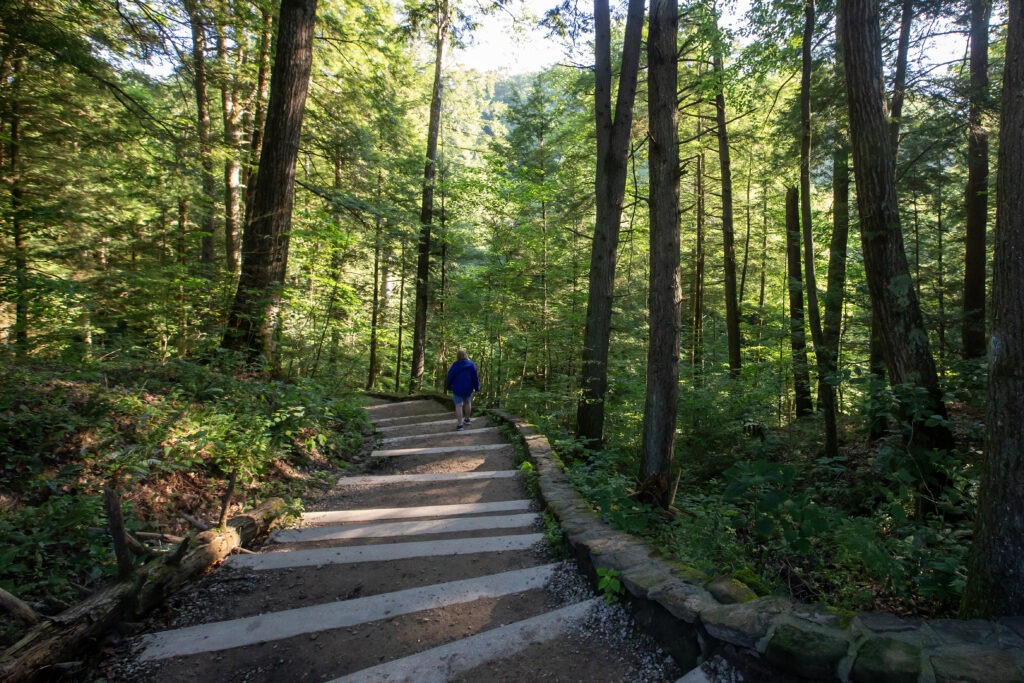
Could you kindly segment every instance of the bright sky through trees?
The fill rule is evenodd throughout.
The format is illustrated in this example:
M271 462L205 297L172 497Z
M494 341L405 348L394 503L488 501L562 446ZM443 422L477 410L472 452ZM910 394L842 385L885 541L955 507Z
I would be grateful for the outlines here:
M556 0L519 0L506 11L500 10L492 15L479 17L480 27L473 33L472 42L464 49L454 51L453 60L462 66L482 71L504 71L511 74L537 72L564 59L564 49L558 40L548 37L546 30L537 24L545 12L558 4Z

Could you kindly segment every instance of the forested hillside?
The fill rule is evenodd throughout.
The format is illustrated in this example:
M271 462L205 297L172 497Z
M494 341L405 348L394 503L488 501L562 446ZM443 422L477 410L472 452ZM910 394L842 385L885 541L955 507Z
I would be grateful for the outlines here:
M329 467L344 466L361 443L358 391L439 391L457 348L466 348L480 370L483 401L538 422L599 514L697 571L735 576L761 595L779 591L846 610L878 609L917 615L1020 615L1024 609L1022 335L1021 3L962 0L753 1L747 8L684 0L544 7L549 39L566 45L565 62L528 75L468 69L451 60L492 12L522 13L517 5L375 0L86 0L11 0L0 5L0 379L0 588L54 613L117 573L103 504L113 491L138 537L187 532L187 517L216 518L229 480L238 480L235 506L281 491L297 502Z

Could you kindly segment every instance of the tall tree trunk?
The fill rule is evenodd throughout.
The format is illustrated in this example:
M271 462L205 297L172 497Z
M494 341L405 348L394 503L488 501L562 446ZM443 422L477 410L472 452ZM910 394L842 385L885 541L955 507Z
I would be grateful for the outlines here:
M849 203L850 181L847 143L844 136L840 136L833 154L833 232L830 245L829 264L824 306L824 315L822 337L824 372L819 379L819 395L822 395L822 382L827 382L836 401L837 378L846 274L847 251L849 227ZM838 429L835 445L838 451ZM838 414L838 404L833 412Z
M222 106L223 135L225 154L223 174L224 184L224 221L225 269L232 274L237 271L239 263L238 237L240 233L241 209L241 165L239 160L240 154L240 110L236 89L236 77L230 63L225 23L229 12L228 4L221 0L220 12L221 18L216 23L217 34L216 47L218 72L217 76L220 83Z
M214 240L215 218L214 213L216 186L212 145L212 129L209 110L209 101L207 84L206 51L207 40L206 25L202 8L197 0L184 0L184 6L189 18L192 41L193 75L196 106L196 116L201 174L202 200L199 206L201 215L198 221L201 237L200 261L204 268L204 274L210 275L209 268L215 259Z
M373 274L373 288L369 358L369 365L365 390L371 390L381 369L378 354L379 341L378 336L378 329L380 322L381 305L384 288L381 265L382 255L382 217L378 214L375 221L374 255ZM377 196L379 202L383 199L381 195L382 173L378 170L377 185Z
M405 306L406 264L405 244L403 239L401 248L400 265L401 270L399 294L399 311L397 323L398 327L396 357L396 365L394 383L394 391L396 394L400 391L400 387L402 366L403 341Z
M724 276L728 359L731 377L738 378L741 368L741 345L737 289L734 229L732 175L726 117L724 90L723 62L720 46L715 48L713 56L713 69L720 83L715 93L717 134L720 164L722 201L722 223L724 262Z
M897 46L893 87L889 116L889 138L893 164L896 163L902 119L902 109L905 96L910 34L913 20L914 0L903 0L901 12L900 31ZM872 312L869 342L869 371L876 381L875 387L881 387L886 375L885 352L881 334L881 324L872 304ZM870 439L873 441L884 434L886 427L885 421L880 419L873 422L870 428ZM837 52L841 52L841 39L837 38Z
M986 350L985 322L986 238L988 177L988 134L984 119L988 106L989 77L988 72L988 31L992 8L992 0L972 0L970 22L970 81L968 139L968 176L965 193L966 230L963 305L964 321L962 331L963 357L967 359L984 357Z
M903 0L901 14L900 31L897 46L893 87L889 115L889 126L890 146L895 158L899 142L899 137L902 120L902 110L905 97L910 35L913 17L914 0Z
M29 323L28 306L29 299L28 286L28 241L23 212L24 191L20 175L22 134L21 135L20 87L22 78L23 58L17 55L12 61L10 73L12 95L9 106L9 133L7 163L11 213L11 224L14 252L15 288L15 311L14 334L15 347L19 355L27 352Z
M829 352L825 344L820 314L816 276L814 238L812 220L810 159L812 142L811 117L811 102L812 48L816 17L814 0L804 0L804 25L802 39L801 101L800 210L803 238L804 262L807 296L808 318L814 349L818 379L818 403L823 415L825 438L825 456L834 457L838 454L838 443L834 373L830 371Z
M938 327L937 332L939 348L939 361L940 375L944 376L942 369L946 367L946 352L947 348L946 335L946 316L944 270L944 242L943 209L941 193L938 193L936 211L937 262L937 275L935 285L935 293L938 305Z
M889 144L889 130L882 88L881 45L877 4L871 0L847 0L840 5L842 50L846 77L851 138L865 267L873 308L878 317L890 381L895 386L913 384L925 388L926 402L910 415L917 443L926 447L947 448L952 446L952 436L943 424L927 424L921 414L945 417L946 413L923 319L906 260L897 202L894 159Z
M451 18L449 0L445 0L438 5L438 15L435 20L435 69L430 109L420 217L420 235L418 245L415 290L415 309L409 391L414 392L422 388L425 360L431 233L433 218L434 183L443 91L443 61L449 35Z
M613 114L611 99L612 87L611 26L608 0L595 0L595 114L597 145L597 162L595 178L596 204L595 230L592 245L587 309L581 372L581 396L577 410L577 433L589 446L598 447L603 443L604 414L607 389L607 368L615 268L625 188L627 160L639 63L645 0L629 0L615 109Z
M696 225L694 270L692 290L690 318L691 324L691 371L695 378L701 376L704 362L703 343L703 331L705 251L705 226L706 214L704 184L704 166L705 162L704 151L700 150L697 156L697 167L695 177L696 211ZM700 125L698 116L698 130Z
M964 616L988 618L1024 615L1024 437L1024 337L1019 333L1024 326L1024 193L1020 190L1024 171L1024 105L1024 8L1020 2L1011 2L1009 8L999 145L996 196L997 208L992 289L992 322L986 426L986 443L973 548L968 563L968 578L963 605Z
M786 201L787 268L788 274L791 355L793 368L795 409L797 417L802 417L813 413L807 355L804 316L803 281L801 270L799 200L797 188L787 188Z
M738 296L738 304L742 307L749 262L752 221L751 191L753 168L752 159L748 171L745 195L745 232L740 280Z
M241 274L221 346L244 353L248 361L254 362L261 357L273 361L273 341L287 265L296 163L312 61L312 48L317 0L281 0L280 23L267 112L266 137L260 161L252 219L243 234Z
M260 37L258 61L259 63L256 86L253 96L251 128L248 161L244 167L245 203L245 226L252 220L258 170L258 163L261 157L263 144L265 123L265 104L269 95L269 78L271 62L271 44L273 33L273 15L265 9L262 14L262 30Z
M649 341L647 359L647 380L643 430L643 452L640 476L642 497L666 509L672 504L671 475L674 452L678 394L681 290L680 285L679 147L678 139L677 62L678 0L652 0L649 24L648 53L650 203Z

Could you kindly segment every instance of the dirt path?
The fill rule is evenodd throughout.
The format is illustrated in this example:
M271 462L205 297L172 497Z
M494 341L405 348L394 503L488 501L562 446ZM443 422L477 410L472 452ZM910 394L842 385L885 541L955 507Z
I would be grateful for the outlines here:
M409 681L527 681L646 682L673 681L682 674L669 659L634 631L621 609L606 607L569 563L560 561L545 541L535 503L527 498L515 469L513 448L498 430L479 418L461 432L454 431L454 418L433 400L367 406L378 433L369 473L345 478L292 529L277 531L260 553L236 555L177 602L175 612L132 641L132 654L115 666L109 681Z

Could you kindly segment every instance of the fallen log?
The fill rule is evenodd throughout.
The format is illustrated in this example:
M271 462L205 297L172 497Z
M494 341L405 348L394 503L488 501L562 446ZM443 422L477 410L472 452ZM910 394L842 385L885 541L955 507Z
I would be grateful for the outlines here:
M29 605L0 587L0 609L14 617L26 623L35 624L39 622L41 618L39 614Z
M30 680L43 670L62 662L73 661L95 640L102 637L122 620L137 620L160 604L182 586L228 556L236 548L240 547L266 532L273 521L283 512L285 505L281 499L270 499L258 508L230 520L225 528L206 531L183 540L178 551L144 565L132 576L92 595L81 603L32 627L24 637L5 651L0 658L0 682L14 683Z

